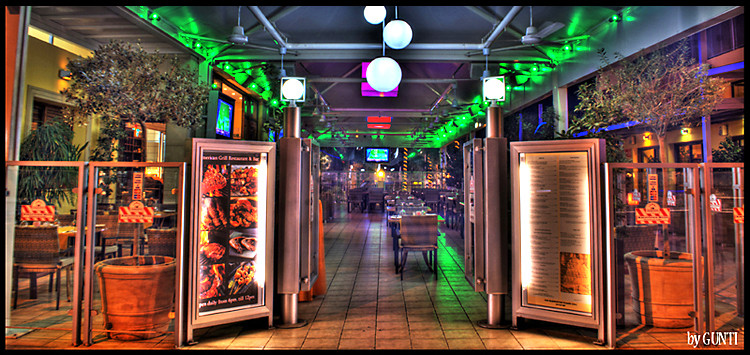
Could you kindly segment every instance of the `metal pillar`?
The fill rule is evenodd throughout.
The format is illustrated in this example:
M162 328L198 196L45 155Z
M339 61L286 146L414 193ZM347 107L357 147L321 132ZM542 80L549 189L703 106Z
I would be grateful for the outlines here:
M488 307L487 314L487 319L478 321L476 324L483 328L495 329L502 328L508 328L510 324L503 324L503 320L505 312L505 294L499 293L489 293L488 291L487 296ZM492 105L487 108L486 138L502 138L502 116L501 109L493 99ZM489 253L498 251L485 249L487 255L486 260L489 260ZM500 159L500 157L487 157L490 159ZM488 195L485 200L486 204L490 198ZM505 280L505 276L499 276L501 280ZM501 259L506 257L506 255L499 255ZM487 183L498 183L496 182L484 181ZM507 169L503 165L500 169ZM485 166L488 168L489 161ZM505 259L500 262L507 262ZM505 226L500 226L500 228L505 228ZM491 189L485 189L486 192Z
M279 276L283 278L280 282L280 288L289 290L296 289L296 292L285 291L281 294L281 324L276 325L281 328L296 328L306 326L308 321L298 319L298 311L299 289L298 285L299 281L297 277L300 273L299 268L300 260L281 260L281 262L291 266L296 264L296 270L289 270L292 272L282 272ZM289 106L283 108L284 120L284 136L287 138L301 138L301 123L300 108L291 101ZM282 159L281 164L285 167L284 171L300 171L300 159L293 159L285 154L281 154ZM292 184L290 184L294 186L281 186L285 194L290 196L295 195L300 198L299 194L292 191L300 187ZM299 252L292 253L282 250L282 253L278 254L283 258L299 258ZM282 244L287 239L282 235ZM299 216L287 216L290 218L299 218ZM292 248L292 245L284 245L287 248ZM300 236L297 232L297 240Z

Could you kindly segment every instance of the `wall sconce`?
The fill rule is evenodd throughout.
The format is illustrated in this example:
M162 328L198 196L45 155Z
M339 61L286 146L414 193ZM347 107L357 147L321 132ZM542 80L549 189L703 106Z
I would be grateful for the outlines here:
M63 80L69 81L72 77L72 73L69 71L62 69L60 69L58 74L59 78Z
M722 136L728 136L729 133L728 129L728 125L724 124L719 127L719 135Z
M632 137L629 137L627 141L628 141L628 144L633 145L637 142L636 141L635 136L630 136Z
M690 129L688 128L681 128L680 132L682 136L683 135L688 135L690 133Z
M644 141L651 140L652 138L652 133L650 132L645 132L643 135L643 139Z

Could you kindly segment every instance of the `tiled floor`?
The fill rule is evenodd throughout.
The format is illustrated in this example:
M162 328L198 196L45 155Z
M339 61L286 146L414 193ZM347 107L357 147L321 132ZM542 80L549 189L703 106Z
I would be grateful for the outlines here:
M383 214L366 214L354 213L325 224L325 255L327 292L299 305L299 318L307 321L306 326L289 329L268 329L265 318L195 330L195 345L181 347L182 350L249 349L531 349L555 350L562 349L608 349L592 343L596 340L596 330L536 321L526 320L520 329L486 329L478 326L476 322L487 318L487 303L484 295L473 291L463 276L463 242L457 231L443 228L444 234L439 240L439 275L437 282L419 255L409 257L403 280L394 271L390 236ZM49 319L55 313L48 310L50 303L45 306L29 307L28 312L13 311L13 324L43 324L53 330L37 330L16 339L6 338L6 349L70 348L70 332L56 329L70 328L69 317L64 315L69 306L64 301L56 321ZM635 327L631 329L618 329L617 348L630 349L692 349L687 343L685 330L660 330L648 327ZM171 334L145 341L125 342L108 339L101 333L95 333L93 349L172 349L174 340ZM730 349L744 349L744 326L738 344L724 347ZM21 321L22 314L29 314L42 319ZM509 322L510 311L508 299L505 318ZM45 313L40 307L46 307L47 317L38 316Z

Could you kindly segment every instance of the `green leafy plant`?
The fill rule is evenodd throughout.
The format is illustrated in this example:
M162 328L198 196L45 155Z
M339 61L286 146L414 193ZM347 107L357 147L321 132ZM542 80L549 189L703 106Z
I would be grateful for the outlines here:
M712 162L739 162L744 163L744 147L727 137L724 141L720 142L719 149L712 149Z
M608 124L630 121L637 121L655 135L660 146L660 162L667 162L667 152L665 140L667 131L684 124L690 124L711 113L720 102L727 83L721 78L708 76L708 65L697 65L689 54L690 50L687 40L682 40L674 45L663 47L651 53L639 56L632 60L620 60L608 70L599 74L594 85L583 88L579 93L581 104L575 110L582 110L584 118L591 116L604 120ZM600 49L601 59L605 64L609 64L606 52ZM622 55L616 54L616 59L622 59Z
M598 52L603 63L594 82L582 85L578 94L580 102L575 110L582 116L571 124L572 130L587 130L593 134L610 125L623 122L634 121L639 123L656 136L659 144L660 162L667 162L667 153L665 140L667 131L683 124L690 124L711 113L721 99L721 95L726 86L726 82L719 78L707 76L707 65L696 65L690 54L689 42L685 39L672 45L660 48L651 53L640 55L631 60L626 60L619 54L615 54L617 64L611 65L605 50L601 48ZM664 256L670 256L669 243L664 243ZM666 236L666 224L661 233ZM662 200L666 200L666 188ZM608 152L610 143L608 139Z
M19 169L18 190L18 198L22 204L27 204L36 199L42 199L47 204L57 205L63 202L75 204L71 190L77 185L77 169L68 167L31 167L25 166ZM40 125L22 140L20 148L20 161L75 161L79 160L88 143L77 145L71 143L74 133L70 126L60 121L54 120Z
M92 155L92 160L108 161L113 160L113 151L119 151L115 156L120 156L118 141L124 137L126 122L138 123L153 122L161 123L172 122L180 126L194 129L202 126L205 122L204 112L208 99L208 88L198 82L195 71L180 65L176 57L170 59L158 53L148 53L139 46L119 41L114 41L99 47L92 57L71 59L67 65L67 70L71 72L70 86L61 92L70 105L65 114L67 122L73 124L88 124L93 117L99 119L101 126L100 135Z

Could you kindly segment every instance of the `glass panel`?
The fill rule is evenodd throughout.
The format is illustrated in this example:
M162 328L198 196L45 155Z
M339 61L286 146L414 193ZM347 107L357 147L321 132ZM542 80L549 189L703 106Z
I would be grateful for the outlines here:
M659 333L683 333L694 326L693 313L694 309L692 247L695 228L694 198L691 193L693 168L652 168L648 169L614 168L611 176L614 199L610 202L613 207L615 270L617 324L621 327L618 331L630 332L645 325L659 329ZM671 258L663 258L667 245Z
M173 342L174 320L175 260L180 232L177 217L181 210L178 205L182 180L179 167L115 167L97 167L93 172L98 177L94 207L97 244L97 262L94 267L94 281L92 308L97 311L92 317L93 337L104 336L120 340L156 339L167 343ZM127 317L117 314L128 313ZM124 273L119 278L117 273Z
M79 166L6 166L6 258L12 262L6 263L6 304L10 304L10 313L6 320L6 336L18 337L46 329L55 329L59 340L70 344L72 340L73 274L74 267L73 248L76 236L75 226L77 214L81 210L78 205L78 180Z
M727 332L736 331L744 329L744 194L744 168L709 168L712 175L712 185L710 190L713 202L708 212L711 218L713 241L713 262L710 266L714 276L713 290L714 300L714 330ZM739 208L742 208L742 220L739 219Z

